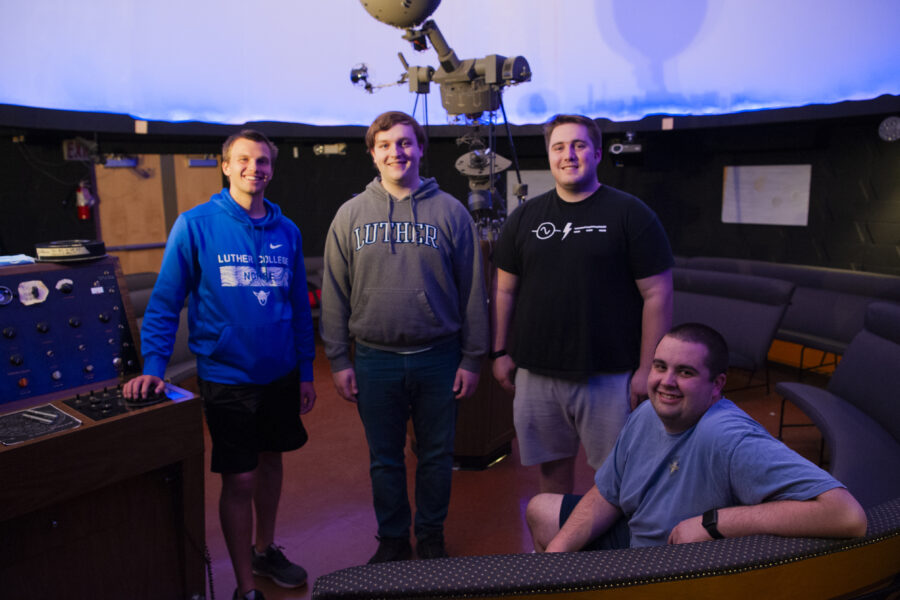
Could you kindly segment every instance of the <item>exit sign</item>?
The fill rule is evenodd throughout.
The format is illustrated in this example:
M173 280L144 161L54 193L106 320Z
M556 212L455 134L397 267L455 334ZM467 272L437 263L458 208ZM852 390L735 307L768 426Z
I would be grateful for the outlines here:
M81 161L88 162L92 160L92 155L94 152L96 144L87 140L80 138L68 139L63 141L63 152L64 160L69 161Z

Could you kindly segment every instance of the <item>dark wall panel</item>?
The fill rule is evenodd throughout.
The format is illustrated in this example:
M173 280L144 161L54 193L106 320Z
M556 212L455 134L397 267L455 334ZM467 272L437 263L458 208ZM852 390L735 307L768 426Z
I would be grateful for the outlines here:
M90 176L90 169L81 163L63 161L61 142L54 139L39 143L12 142L12 136L4 136L0 141L0 162L5 168L5 181L0 187L0 254L27 254L33 256L35 243L71 239L92 239L96 237L95 220L83 221L77 219L76 190L81 179Z
M872 271L900 275L900 143L881 141L876 130L883 116L683 131L641 133L645 149L639 164L616 167L607 155L600 168L600 180L640 196L658 213L668 231L676 254L724 256ZM808 227L796 227L721 223L721 209L724 166L734 165L776 165L781 164L812 164Z
M900 142L884 142L876 133L884 114L825 119L665 131L636 132L645 149L639 159L617 166L608 154L600 164L600 180L641 197L659 214L677 254L723 256L854 269L900 275ZM26 131L25 147L17 147L10 136L0 136L0 157L10 170L9 182L0 188L0 250L4 253L32 252L35 242L93 236L93 223L75 220L74 189L87 170L82 164L62 162L61 141L72 134ZM327 229L339 205L363 189L376 173L363 143L361 130L358 137L273 138L281 150L268 194L302 230L306 255L322 255ZM729 165L812 164L808 227L726 224L721 222L723 171ZM144 153L218 153L223 137L133 136L100 136L101 152ZM453 163L470 148L438 131L432 137L422 172L437 178L442 187L465 203L468 190L467 179L457 172ZM516 136L517 156L522 169L547 169L543 139L535 134ZM346 155L316 155L312 148L318 143L347 142ZM500 127L497 144L498 153L512 160L512 152ZM622 134L608 133L605 146Z

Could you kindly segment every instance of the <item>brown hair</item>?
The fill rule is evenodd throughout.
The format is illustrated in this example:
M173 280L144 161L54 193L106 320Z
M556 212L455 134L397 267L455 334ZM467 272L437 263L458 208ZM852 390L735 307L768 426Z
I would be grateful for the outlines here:
M554 129L559 126L565 124L572 124L581 125L585 127L595 150L602 150L602 132L598 124L592 119L581 115L571 114L557 114L544 124L542 128L545 140L545 146L549 148L549 140Z
M230 158L231 149L234 143L239 139L247 139L256 142L266 144L269 149L271 159L273 163L277 159L278 153L277 147L262 133L258 131L250 129L244 129L228 137L223 144L222 149L222 162L228 162Z
M420 124L411 116L401 111L388 111L378 116L372 123L366 132L365 139L367 150L370 152L374 149L375 137L379 132L386 131L398 124L406 124L411 126L415 133L418 144L424 154L427 144L427 138L424 130Z
M729 354L726 341L718 331L704 324L696 323L685 323L672 328L666 335L685 342L702 344L707 350L707 356L704 362L710 373L710 380L714 380L719 374L727 373L729 361Z

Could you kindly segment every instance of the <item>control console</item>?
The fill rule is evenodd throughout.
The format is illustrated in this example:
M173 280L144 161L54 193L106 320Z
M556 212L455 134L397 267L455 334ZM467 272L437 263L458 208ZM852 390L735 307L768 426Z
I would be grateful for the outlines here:
M76 597L157 598L189 598L204 595L204 444L201 403L197 395L167 383L165 393L135 402L121 396L122 383L141 371L135 322L116 257L101 257L83 261L0 266L0 483L0 578L3 598L45 598Z
M0 398L0 413L6 403L53 394L102 387L103 383L140 373L139 355L117 275L118 262L113 258L102 258L88 262L64 264L38 264L2 267L0 271Z

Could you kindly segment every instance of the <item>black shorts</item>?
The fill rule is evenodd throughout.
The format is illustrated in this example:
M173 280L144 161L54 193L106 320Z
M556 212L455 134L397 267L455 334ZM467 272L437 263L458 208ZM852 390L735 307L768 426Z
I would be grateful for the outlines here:
M581 551L603 550L621 549L630 547L630 532L627 521L624 517L621 517L603 534L589 542ZM581 495L569 494L564 494L560 509L559 522L559 526L562 527L582 497Z
M212 442L211 471L218 473L242 473L254 470L258 465L258 454L265 451L282 452L298 449L307 442L308 436L300 417L300 387L299 372L295 370L284 377L265 385L233 385L199 380L199 389L204 401L204 411Z

